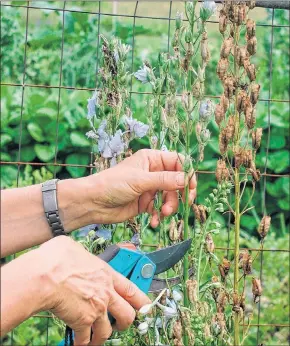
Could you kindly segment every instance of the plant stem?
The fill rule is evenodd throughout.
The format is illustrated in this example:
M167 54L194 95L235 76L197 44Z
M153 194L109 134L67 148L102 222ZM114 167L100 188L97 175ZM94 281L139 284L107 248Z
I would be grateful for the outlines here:
M235 200L235 232L234 255L234 293L238 294L239 280L239 251L240 229L240 216L241 218L240 209L240 200L241 196L240 185L239 168L235 168L234 171ZM240 138L239 130L240 126L240 118L239 114L237 110L237 106L238 100L237 101L238 89L235 92L235 132L234 147L236 148L239 146ZM237 49L239 38L239 26L235 25L234 41L235 41L234 67L234 76L237 81L239 77L239 70L237 60L236 58L237 54ZM234 316L234 346L240 346L239 333L239 313L235 311Z

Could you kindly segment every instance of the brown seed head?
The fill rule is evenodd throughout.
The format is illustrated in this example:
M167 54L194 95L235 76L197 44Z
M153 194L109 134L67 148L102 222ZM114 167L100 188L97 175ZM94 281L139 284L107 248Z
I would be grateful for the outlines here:
M249 250L241 250L239 256L239 268L243 270L245 276L251 274L252 270L252 258L248 251Z
M191 303L193 303L197 302L197 281L192 279L190 279L186 281L186 286L188 297Z
M250 19L248 19L246 23L246 27L247 37L250 38L256 35L256 24L254 20Z
M224 91L224 95L229 99L235 94L236 86L236 84L234 78L231 76L226 76L223 80Z
M228 180L230 176L230 174L225 161L221 159L219 159L217 163L216 173L215 171L217 181L220 183L225 180Z
M193 84L192 89L192 93L194 97L198 99L202 97L203 93L202 87L202 83L198 80Z
M228 145L229 144L227 138L226 128L223 128L219 135L219 148L222 155L227 151Z
M260 89L260 85L256 83L253 83L251 86L251 90L250 99L253 106L257 104L259 97Z
M246 125L249 130L253 128L256 122L256 109L251 106L250 107L251 103L250 103L246 106L245 111L245 121Z
M221 106L223 105L220 104L216 105L215 110L215 120L218 126L220 126L220 125L224 119L225 115L225 109Z
M255 81L256 77L256 69L254 64L251 64L249 58L246 58L244 61L244 67L248 77L252 83L252 81Z
M249 173L252 175L254 182L258 182L260 180L261 176L260 170L256 169L255 163L253 161L249 170Z
M232 114L231 116L229 116L227 125L225 129L226 131L226 137L228 142L234 138L235 132L235 118Z
M263 132L263 129L261 128L256 128L252 133L252 145L255 150L258 150L261 144L261 140Z
M207 216L206 211L206 207L203 205L199 205L193 204L193 209L196 219L202 224L204 224L206 222Z
M264 216L262 219L258 228L258 232L261 238L264 239L269 231L270 230L271 222L271 217L269 216Z
M208 324L205 324L204 331L204 335L205 339L208 339L212 337L210 330L210 328Z
M242 164L245 166L243 167L249 168L251 167L253 162L252 151L253 150L249 149L247 150L243 150L242 153Z
M224 257L221 264L219 266L219 270L221 275L221 279L223 283L224 282L229 272L231 264L229 260L225 257Z
M237 25L242 25L244 22L246 18L247 7L246 4L243 3L239 5L238 8Z
M207 235L205 241L205 248L208 253L214 253L215 245L212 237L210 233L208 234Z
M175 218L173 217L170 222L169 229L169 236L170 240L175 241L177 241L179 239L178 234L177 224Z
M229 99L223 94L222 93L220 100L220 104L224 109L226 112L229 107Z
M226 30L227 26L227 17L224 10L222 10L220 11L219 20L219 30L222 35Z
M177 339L176 337L173 341L174 346L184 346L182 339Z
M202 36L201 45L201 54L202 60L206 63L208 63L210 59L210 54L208 46L208 39L207 34L205 31Z
M228 299L227 300L227 295L225 291L221 290L219 294L216 302L217 304L217 312L222 313L225 311L225 307Z
M181 322L179 320L175 321L175 322L173 326L173 333L174 337L178 340L182 340L183 334L183 330Z
M220 54L221 58L228 58L230 54L234 44L234 39L231 37L228 38L224 40L222 45Z
M221 58L218 63L217 70L218 77L222 80L223 80L225 76L229 66L229 62L227 58Z
M260 279L252 277L252 290L254 303L257 303L259 300L259 298L262 294L262 287Z
M236 50L236 59L239 66L244 66L245 60L248 58L249 54L247 50L247 47L237 47Z
M246 91L244 90L240 90L238 95L237 102L237 109L239 113L240 113L244 112L245 108L245 101L248 97Z
M247 49L248 53L252 56L253 55L257 52L257 40L256 36L252 36L254 37L248 38L247 43Z

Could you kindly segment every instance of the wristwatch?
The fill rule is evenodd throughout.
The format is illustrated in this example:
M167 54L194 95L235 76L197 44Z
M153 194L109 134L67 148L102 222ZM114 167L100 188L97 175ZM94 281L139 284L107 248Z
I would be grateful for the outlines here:
M57 186L56 186L59 179L54 179L46 181L42 185L42 192L44 211L49 225L52 231L53 236L66 235L64 228L60 219L57 200Z

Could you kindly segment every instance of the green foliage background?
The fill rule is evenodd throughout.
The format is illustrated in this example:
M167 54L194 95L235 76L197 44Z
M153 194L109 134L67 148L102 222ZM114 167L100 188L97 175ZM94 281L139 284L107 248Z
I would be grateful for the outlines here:
M12 83L13 85L1 85L1 161L17 161L41 163L52 163L56 157L56 163L77 164L89 164L92 147L85 135L89 128L86 118L86 104L91 92L81 88L95 89L98 51L98 31L106 36L116 35L126 43L132 45L134 36L133 66L132 71L136 71L144 59L156 62L159 51L168 51L168 31L173 32L174 24L168 22L169 2L139 3L137 15L159 17L155 19L137 18L135 29L133 29L135 2L101 2L101 11L107 15L98 15L99 6L98 2L67 2L64 14L64 50L61 76L62 13L63 1L31 1L29 9L26 66L24 60L27 11L22 6L27 2L11 1L12 7L1 4L1 83ZM272 10L255 9L251 16L264 26L257 27L258 51L254 59L258 69L258 82L262 85L261 100L258 104L257 125L264 128L263 142L257 157L257 167L273 174L289 174L289 28L282 26L289 25L289 11L276 10L274 16L275 28L271 28ZM289 249L289 176L263 178L259 184L252 204L257 207L242 218L242 246L257 248L258 244L256 229L266 204L266 212L272 216L272 230L265 246L269 249ZM264 295L262 299L260 324L280 323L289 324L289 252L265 252L263 270ZM35 317L19 326L13 336L13 345L45 345L47 336L50 345L55 345L60 338L59 331L51 320L46 336L47 320ZM62 179L70 177L76 178L89 174L88 169L75 167L47 166L47 171L38 171L35 166L26 168L23 164L20 168L20 185L37 183L53 174ZM212 58L207 76L207 94L217 96L221 93L221 85L215 73L215 68L219 55L221 40L216 23L209 25L209 39ZM261 340L268 345L288 345L289 335L287 328L261 327L260 332ZM139 91L147 92L147 88L132 80L131 103L136 117L146 122L145 113L146 93L135 94ZM199 169L213 171L219 156L217 141L217 126L211 122L212 140L206 149L205 160ZM1 165L1 188L16 186L18 171L17 165ZM202 201L216 184L213 174L200 174L199 179L198 200ZM227 246L229 237L230 247L233 241L233 232L224 225L224 233L215 240L218 246ZM256 345L256 328L252 327L247 345ZM171 14L174 19L177 10L183 10L183 3L173 2ZM148 146L146 140L135 144L134 150ZM272 63L273 72L270 80L271 48L273 46ZM109 16L113 13L124 14L130 17ZM25 87L22 100L22 82L31 85ZM152 232L148 236L152 242L155 236ZM5 344L12 344L7 338ZM263 101L269 98L273 101Z

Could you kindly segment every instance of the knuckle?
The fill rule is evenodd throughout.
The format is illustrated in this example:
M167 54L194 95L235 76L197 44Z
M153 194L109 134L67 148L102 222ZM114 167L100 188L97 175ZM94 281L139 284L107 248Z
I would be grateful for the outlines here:
M137 292L137 288L135 284L134 284L129 281L126 286L125 291L125 297L127 298L131 298L135 296Z

